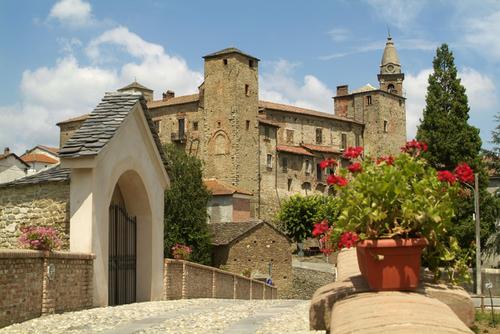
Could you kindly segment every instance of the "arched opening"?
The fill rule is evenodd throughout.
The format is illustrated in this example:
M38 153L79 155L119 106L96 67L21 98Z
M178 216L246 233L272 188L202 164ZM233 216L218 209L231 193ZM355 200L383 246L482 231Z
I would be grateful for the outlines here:
M388 92L392 93L396 93L397 92L394 85L393 84L389 84L388 87Z
M152 232L152 224L150 204L146 189L140 176L136 171L128 170L121 175L115 185L109 204L109 215L108 274L108 305L117 305L149 300L151 292L152 263L147 260L153 257L150 237Z

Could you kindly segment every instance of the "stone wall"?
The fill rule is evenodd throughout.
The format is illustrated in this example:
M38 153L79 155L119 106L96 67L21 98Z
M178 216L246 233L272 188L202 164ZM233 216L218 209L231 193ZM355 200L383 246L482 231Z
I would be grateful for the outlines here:
M290 250L290 242L285 236L278 232L267 224L262 224L253 230L248 234L231 244L224 247L217 247L214 251L214 265L234 273L240 274L247 271L251 272L252 277L267 277L269 270L269 264L272 264L272 279L279 292L289 290L292 284L292 258Z
M237 299L277 299L277 288L256 280L215 268L181 260L165 259L164 274L164 296L165 300L199 298L214 298Z
M94 256L86 254L55 252L45 256L43 252L27 250L0 250L0 327L48 314L79 310L92 307L92 286L93 260ZM53 276L48 275L48 267L53 268Z
M5 187L0 190L0 248L19 248L18 239L20 235L20 227L25 226L50 226L56 229L63 243L61 248L65 250L69 249L69 182L61 183L47 183L40 185L31 185L12 187Z

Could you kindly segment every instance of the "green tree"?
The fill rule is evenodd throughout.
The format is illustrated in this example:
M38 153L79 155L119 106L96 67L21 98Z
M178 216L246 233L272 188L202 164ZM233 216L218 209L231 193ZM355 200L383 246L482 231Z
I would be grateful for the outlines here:
M164 244L164 255L171 258L171 247L178 243L187 245L192 247L192 252L189 260L205 264L210 264L211 260L211 242L207 222L207 205L211 195L203 183L202 178L202 164L200 160L195 157L187 155L184 150L178 148L172 144L168 144L164 148L168 162L167 171L170 178L170 187L165 193Z
M488 179L480 153L482 143L479 134L479 130L468 123L470 109L465 89L458 77L453 55L446 44L442 44L437 50L433 63L433 73L429 76L426 100L426 106L423 113L423 118L417 132L417 140L428 143L428 150L424 156L435 169L442 170L453 170L460 162L467 162L475 171L480 173L480 206L482 213L481 235L483 245L494 229L494 215L496 203L491 197L486 190ZM462 248L469 248L475 239L474 223L471 216L474 211L472 195L468 198L462 198L456 204L457 209L454 226L451 233L456 236Z

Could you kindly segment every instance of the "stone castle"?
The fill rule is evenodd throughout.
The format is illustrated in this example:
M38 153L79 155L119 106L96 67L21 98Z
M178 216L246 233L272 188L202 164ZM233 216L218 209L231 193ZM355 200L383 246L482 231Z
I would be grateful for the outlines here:
M251 194L249 209L253 218L271 219L283 199L294 193L310 194L328 192L325 173L319 167L320 161L326 158L341 160L342 151L350 146L364 146L366 156L397 154L406 140L406 118L403 85L404 76L394 43L389 36L385 46L378 76L379 88L367 85L350 92L347 85L338 86L333 105L333 112L324 112L259 100L258 71L259 59L234 48L229 48L204 56L204 81L199 87L197 94L176 97L173 91L164 92L162 100L153 100L153 91L135 82L118 90L143 92L162 143L175 143L191 154L204 161L204 176L209 179L215 179L243 190ZM61 148L87 117L86 115L59 123Z

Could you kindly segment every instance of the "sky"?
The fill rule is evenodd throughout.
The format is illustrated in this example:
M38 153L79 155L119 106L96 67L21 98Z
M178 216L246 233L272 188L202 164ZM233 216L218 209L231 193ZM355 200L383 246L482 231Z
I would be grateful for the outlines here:
M0 66L2 77L0 84L0 148L7 147L19 154L39 144L58 146L59 130L55 123L71 117L92 111L106 92L115 90L135 80L154 90L156 100L168 89L175 91L176 95L195 93L203 78L203 55L228 47L236 47L260 59L259 72L259 99L296 105L332 113L336 86L346 84L353 90L368 83L378 87L377 76L388 30L393 38L405 73L404 89L407 100L407 138L414 138L425 103L427 83L436 49L441 43L447 43L453 52L460 77L468 95L470 108L470 124L479 128L484 148L491 148L491 132L496 125L494 117L498 112L500 77L500 1L391 0L287 1L255 1L119 0L92 1L88 0L1 0L0 5Z

